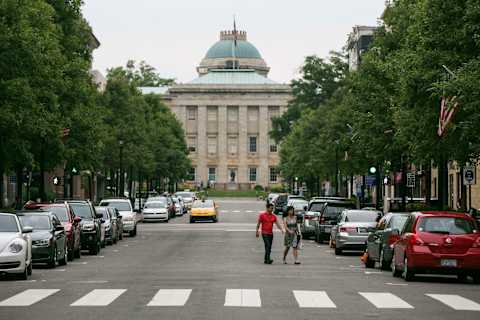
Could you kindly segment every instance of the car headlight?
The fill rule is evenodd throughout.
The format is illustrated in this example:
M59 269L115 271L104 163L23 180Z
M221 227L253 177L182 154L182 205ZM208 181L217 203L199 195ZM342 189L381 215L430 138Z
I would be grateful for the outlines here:
M23 247L22 243L18 242L14 242L10 244L8 248L11 253L20 253L18 252L22 251Z
M42 247L46 247L50 245L50 239L40 239L42 240L37 240L33 241L33 245L36 246Z
M95 229L95 224L93 223L84 223L82 226L82 230L87 231L91 231Z

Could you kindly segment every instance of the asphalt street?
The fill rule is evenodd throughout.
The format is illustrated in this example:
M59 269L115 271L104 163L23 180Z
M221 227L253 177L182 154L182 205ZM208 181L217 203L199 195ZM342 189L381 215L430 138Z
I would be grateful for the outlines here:
M139 225L138 237L125 239L114 246L109 246L98 256L85 255L64 267L54 269L36 268L28 281L0 280L0 319L137 319L318 319L323 317L333 319L477 319L480 315L480 286L468 283L458 283L456 279L440 277L422 277L411 283L392 277L390 272L374 269L366 270L362 265L358 254L353 253L338 257L325 245L320 245L307 240L301 253L301 265L294 265L292 256L287 266L281 263L283 238L281 233L274 233L273 265L263 265L263 242L255 237L254 231L258 212L264 208L264 202L239 199L223 199L219 202L220 222L188 224L188 216L179 217L167 223L146 223Z

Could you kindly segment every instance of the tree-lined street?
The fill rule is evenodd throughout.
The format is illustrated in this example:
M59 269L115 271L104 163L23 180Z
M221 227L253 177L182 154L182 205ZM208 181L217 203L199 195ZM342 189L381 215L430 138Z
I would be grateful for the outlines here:
M60 318L67 313L71 319L92 319L113 317L117 319L156 319L161 318L178 319L317 319L324 316L339 319L362 319L366 318L401 319L405 317L455 319L475 319L480 308L480 292L477 285L458 283L456 278L420 277L415 283L408 283L391 277L391 272L365 269L357 252L338 257L326 245L319 245L312 241L306 241L300 257L303 265L281 264L281 255L283 240L282 234L276 231L273 251L274 265L262 264L263 243L254 237L254 228L259 211L264 209L264 202L250 200L228 199L218 201L221 213L219 224L205 223L188 224L187 215L169 223L148 223L140 224L137 238L127 238L118 246L104 250L101 256L86 256L64 269L37 269L30 281L17 282L2 281L0 288L0 316L13 319L34 317L38 319ZM446 299L444 304L436 299Z

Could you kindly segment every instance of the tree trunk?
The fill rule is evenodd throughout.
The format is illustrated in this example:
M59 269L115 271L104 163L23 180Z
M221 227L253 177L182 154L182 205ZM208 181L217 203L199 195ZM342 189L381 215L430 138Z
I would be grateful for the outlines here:
M405 212L406 210L406 200L407 194L406 190L407 168L405 160L402 158L401 162L402 170L401 168L402 177L400 187L400 192L402 201L401 204L401 211Z
M15 205L15 209L19 210L22 209L23 201L23 170L20 166L16 166L16 188Z
M131 200L135 198L135 196L133 188L133 166L131 165L129 169L128 184L128 189L129 187L128 193L129 191L129 197Z
M438 188L439 210L443 210L448 207L448 160L446 160L444 155L441 155L441 157L438 166Z
M4 177L5 171L3 165L0 160L0 208L4 208L5 207L4 198L4 191L5 193L4 186Z
M427 170L426 171L425 179L426 181L426 203L428 207L431 207L431 200L432 182L432 172L431 163L430 163Z

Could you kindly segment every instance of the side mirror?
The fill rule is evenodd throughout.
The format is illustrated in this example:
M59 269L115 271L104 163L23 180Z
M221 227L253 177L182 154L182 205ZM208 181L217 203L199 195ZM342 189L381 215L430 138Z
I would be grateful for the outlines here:
M105 220L104 219L100 219L101 224L104 224L105 222Z
M29 226L26 226L22 228L22 233L31 233L33 232L33 228Z
M82 218L78 216L75 216L73 221L75 222L73 223L77 223L77 224L81 222Z
M65 229L63 225L58 225L55 227L55 231L60 231L58 232L63 231L65 230Z

